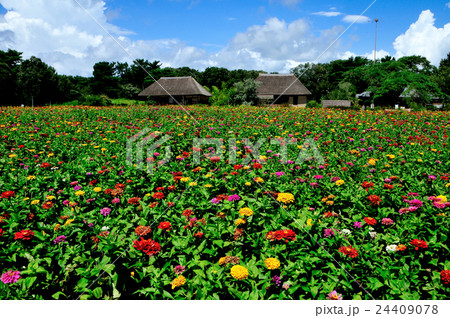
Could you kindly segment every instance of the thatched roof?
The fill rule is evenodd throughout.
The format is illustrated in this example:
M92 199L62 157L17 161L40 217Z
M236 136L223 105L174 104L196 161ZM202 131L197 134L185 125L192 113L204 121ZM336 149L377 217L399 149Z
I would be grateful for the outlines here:
M267 97L269 95L311 95L310 91L292 74L260 74L255 81L257 82L261 82L257 90L257 95L261 98Z
M323 100L322 103L323 107L351 107L351 101L347 100Z
M193 77L189 76L190 77L162 77L156 82L152 84L142 91L139 95L144 97L151 96L186 96L201 95L211 97L212 95L196 81Z

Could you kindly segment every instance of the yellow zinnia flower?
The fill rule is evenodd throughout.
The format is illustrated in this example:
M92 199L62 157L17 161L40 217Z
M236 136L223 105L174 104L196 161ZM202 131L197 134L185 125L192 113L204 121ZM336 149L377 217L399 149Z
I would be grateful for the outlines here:
M238 280L243 280L247 278L249 274L248 269L240 265L234 265L231 269L231 271L230 272L232 277Z
M184 276L183 275L179 275L181 276L178 276L172 281L171 286L172 284L172 289L175 289L176 287L180 287L180 286L185 284L186 282L186 280Z
M290 193L279 193L277 197L277 201L280 202L287 204L288 203L293 203L294 201L294 196Z
M28 180L32 180L36 178L34 175L31 175L27 177Z
M334 183L339 186L344 184L345 182L345 181L341 179L342 180L338 180Z
M33 205L39 204L40 200L32 200L31 203Z
M270 270L278 269L280 266L280 262L275 258L267 258L265 261L265 263L266 267Z
M239 214L242 216L252 216L254 211L249 208L245 207L246 208L242 208L239 210Z
M235 221L235 225L238 226L246 223L245 219L240 218Z
M85 191L79 190L75 192L75 195L80 196L81 196L85 194Z

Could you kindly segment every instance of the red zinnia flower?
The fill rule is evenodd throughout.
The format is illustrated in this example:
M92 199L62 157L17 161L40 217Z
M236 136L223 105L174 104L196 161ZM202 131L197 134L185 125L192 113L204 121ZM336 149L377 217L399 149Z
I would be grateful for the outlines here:
M48 210L52 208L53 206L54 208L54 203L52 201L48 201L46 202L41 206L45 209Z
M173 191L177 188L174 186L170 186L166 189L168 189L168 191Z
M158 226L159 229L163 230L170 231L171 227L171 226L170 222L161 222Z
M440 274L441 278L441 279L444 283L445 284L450 284L450 270L442 270Z
M45 162L44 161L41 165L42 168L49 168L51 165L49 163Z
M2 229L0 229L0 236L1 238L4 234L6 232Z
M153 198L156 199L162 199L164 198L164 194L160 192L157 192L153 194Z
M366 224L371 225L375 225L377 223L376 219L375 219L371 217L365 217L364 220Z
M184 216L189 217L193 214L193 210L191 209L185 209L182 214Z
M34 236L34 232L30 230L21 230L20 232L16 232L15 234L15 238L13 239L17 240L19 239L26 240L31 240Z
M410 245L411 243L414 247L415 245L415 250L418 250L420 248L428 248L428 245L426 241L417 239L413 239L412 241L411 239Z
M371 202L370 205L374 204L379 205L380 202L382 201L380 197L376 195L370 195L368 198L369 201Z
M254 163L253 166L254 169L262 169L262 165L259 163Z
M148 235L151 231L151 227L149 226L144 226L140 225L142 226L137 226L135 230L135 233L140 236L144 236Z
M118 189L119 188L123 190L125 189L125 184L119 183L118 182L115 186L115 189Z
M198 232L193 235L193 236L197 238L199 238L203 237L204 233L200 232Z
M153 208L157 206L158 204L158 202L153 202L149 205L151 209L152 208Z
M371 190L372 189L373 189L374 184L375 183L371 182L364 181L362 184L362 188L363 186L366 190L366 193L370 187Z
M88 183L92 186L94 185L99 181L97 179L93 179L95 180L92 180Z
M237 164L236 166L235 164L233 168L236 170L240 170L242 167L242 165Z
M277 240L275 241L285 240L285 242L294 241L296 238L296 233L293 231L289 229L284 229L286 230L271 231L266 234L265 238L271 241Z
M13 191L5 191L7 192L3 192L1 195L1 198L3 198L7 199L15 196L15 192Z
M158 192L162 192L166 189L163 187L157 187L155 190Z
M393 189L394 187L394 185L386 184L384 184L384 188L387 189Z
M145 240L142 236L140 241L134 241L134 247L138 250L150 256L156 255L157 254L161 251L161 247L159 243L151 239Z
M128 203L134 205L138 205L140 200L140 198L138 197L133 197L129 199L128 198Z
M349 257L354 258L358 256L358 251L350 245L348 247L344 246L340 247L338 251Z

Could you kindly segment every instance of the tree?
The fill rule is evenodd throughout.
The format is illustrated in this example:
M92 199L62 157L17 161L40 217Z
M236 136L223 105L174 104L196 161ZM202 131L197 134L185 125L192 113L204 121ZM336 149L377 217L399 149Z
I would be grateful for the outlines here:
M446 98L448 101L450 94L450 51L447 55L447 57L441 60L438 71L436 75L436 82L443 93L447 95Z
M231 96L234 92L232 88L227 88L225 84L226 83L222 83L222 87L221 89L217 88L219 87L213 86L211 92L212 96L209 101L211 105L216 106L218 106L229 105L230 103Z
M230 103L236 105L257 105L258 103L257 89L261 82L257 82L251 79L247 79L242 82L234 83L234 90L230 97Z
M114 98L118 96L119 88L119 82L117 77L115 77L115 63L105 62L99 62L94 65L93 78L91 84L91 88L93 93L97 95L104 94L111 98Z
M315 100L320 100L324 98L333 87L332 86L328 79L328 72L329 70L326 64L317 64L307 63L305 64L301 64L290 71L304 84L304 85L311 93L310 99Z
M17 76L18 68L22 60L22 53L10 49L7 51L0 51L0 94L1 98L0 101L0 105L10 105L17 104Z
M32 56L31 58L22 62L18 68L17 81L17 85L19 94L19 102L30 105L33 99L35 105L41 105L52 102L56 102L58 97L58 77L54 68L46 64L39 58Z
M133 63L130 68L130 83L141 90L145 89L146 86L148 86L148 82L147 78L149 74L153 74L152 72L161 68L161 62L156 60L152 62L142 59L136 59ZM158 78L154 79L158 81Z
M200 84L207 87L212 88L212 86L221 87L222 83L223 82L227 83L229 80L229 72L230 71L225 68L211 67L209 67L205 69L205 70L202 74L201 78L200 79Z

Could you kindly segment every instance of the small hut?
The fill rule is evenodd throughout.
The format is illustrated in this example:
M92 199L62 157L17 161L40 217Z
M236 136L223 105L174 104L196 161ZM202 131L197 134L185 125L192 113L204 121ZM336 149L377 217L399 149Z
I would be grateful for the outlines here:
M179 103L184 105L189 104L207 104L212 95L192 77L162 77L157 81L146 88L137 96L142 97L148 97L160 104L175 104Z
M294 74L260 74L255 81L261 83L257 90L258 97L262 103L287 104L295 106L305 106L308 100L308 96L312 94L298 79Z

